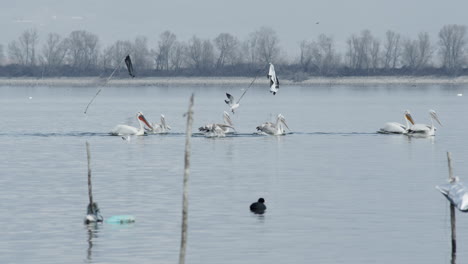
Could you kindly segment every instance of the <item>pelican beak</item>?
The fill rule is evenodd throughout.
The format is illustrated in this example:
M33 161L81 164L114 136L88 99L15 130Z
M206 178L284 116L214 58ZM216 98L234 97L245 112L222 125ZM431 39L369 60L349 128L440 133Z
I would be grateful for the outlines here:
M281 119L281 120L284 125L289 129L287 130L291 130L288 126L284 118Z
M413 119L412 118L411 114L407 113L406 112L405 117L413 126L415 124Z
M153 128L146 119L143 114L140 114L138 117L138 119L145 123L150 129L154 129Z
M430 114L433 118L435 120L442 126L443 126L440 121L436 112L432 111L434 112L430 112Z

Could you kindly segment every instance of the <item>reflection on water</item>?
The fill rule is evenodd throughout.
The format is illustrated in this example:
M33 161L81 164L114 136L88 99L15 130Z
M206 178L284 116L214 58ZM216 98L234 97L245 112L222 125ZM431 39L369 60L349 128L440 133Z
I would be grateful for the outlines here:
M86 253L87 253L86 256L87 263L92 263L92 256L93 240L99 237L98 235L99 233L100 225L102 225L102 223L92 223L85 225L87 232L87 237L88 247Z
M214 140L197 133L193 135L189 201L189 226L187 258L188 263L363 263L445 263L456 262L449 249L450 233L446 200L434 187L447 178L446 151L452 151L455 174L463 179L468 173L467 122L462 122L464 113L468 112L467 97L455 96L467 87L426 86L422 89L405 86L351 87L330 85L314 87L285 87L274 97L260 87L253 87L244 98L242 107L231 117L238 133ZM15 220L4 226L0 243L0 263L78 263L83 261L83 252L88 263L175 263L179 257L185 119L184 115L190 94L195 91L194 128L219 119L226 107L223 101L225 89L218 87L185 87L105 88L84 116L83 109L96 92L95 88L62 88L2 87L0 91L1 128L0 133L0 187L1 211L15 216ZM398 119L406 108L415 116L426 116L429 109L435 109L444 123L435 137L417 138L404 135L383 135L375 133L385 122ZM133 214L139 222L125 226L107 224L82 226L82 210L88 203L85 140L92 145L93 195L106 215ZM137 110L154 117L164 114L171 124L170 134L133 137L129 141L107 134L115 125L133 121ZM292 132L280 137L254 134L258 125L280 114L285 115ZM459 245L458 262L465 263L468 257L463 248L468 243L468 221L459 220L457 224ZM253 215L247 206L257 197L266 197L268 209L264 215ZM227 87L232 91L240 87Z

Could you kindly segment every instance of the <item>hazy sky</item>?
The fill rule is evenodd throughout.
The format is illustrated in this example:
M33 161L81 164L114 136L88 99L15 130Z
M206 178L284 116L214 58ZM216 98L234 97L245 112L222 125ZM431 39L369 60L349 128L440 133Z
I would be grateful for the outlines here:
M156 44L159 34L166 30L170 30L177 35L178 39L184 41L195 35L203 39L208 38L212 39L220 33L229 33L243 40L252 32L263 26L271 27L277 32L280 39L280 46L287 52L288 56L294 56L298 50L298 43L305 39L310 40L322 33L333 36L339 48L344 48L346 39L353 33L357 34L366 29L371 30L372 34L382 40L387 30L392 30L404 36L414 37L423 30L429 33L433 42L437 41L437 34L443 25L452 24L468 25L468 1L464 0L304 0L233 0L229 1L215 0L196 0L191 1L171 0L0 0L0 44L7 45L11 40L16 40L25 29L36 28L42 41L49 32L58 33L65 36L74 30L86 30L99 36L101 44L105 47L117 40L132 40L139 35L147 36L153 48Z

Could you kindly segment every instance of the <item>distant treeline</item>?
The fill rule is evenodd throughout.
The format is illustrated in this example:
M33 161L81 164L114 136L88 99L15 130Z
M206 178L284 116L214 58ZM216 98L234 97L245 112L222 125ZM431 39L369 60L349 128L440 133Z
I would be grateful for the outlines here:
M252 76L266 68L269 62L274 63L281 78L299 81L305 80L313 76L389 76L414 75L418 76L431 75L467 75L467 27L463 25L445 25L439 32L436 41L432 40L427 32L420 32L416 38L403 37L394 31L387 31L384 40L376 39L369 30L364 30L358 34L353 34L347 39L345 51L337 52L333 37L322 34L312 41L302 41L298 46L298 56L294 58L284 58L277 33L271 28L263 27L249 34L244 41L228 33L222 33L213 39L200 39L195 35L187 41L179 41L174 33L167 31L161 33L155 47L149 47L147 37L138 37L132 41L117 41L108 47L101 47L98 36L83 30L74 31L65 37L55 33L48 34L41 41L36 29L28 29L6 46L0 45L0 77L50 77L107 76L117 69L115 76L124 76L126 72L123 60L127 54L131 56L136 75L140 77L175 76Z

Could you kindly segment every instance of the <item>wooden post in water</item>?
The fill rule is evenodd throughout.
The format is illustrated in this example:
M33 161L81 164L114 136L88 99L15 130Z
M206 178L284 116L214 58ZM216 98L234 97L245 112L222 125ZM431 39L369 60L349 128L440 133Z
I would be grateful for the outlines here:
M451 202L450 205L450 210L451 224L452 248L452 261L454 260L456 252L456 224L455 211L455 207ZM453 175L453 171L451 161L451 153L447 152L448 163L449 171L449 182L453 182L455 179Z
M86 140L87 161L88 169L88 185L89 203L90 207L93 214L96 212L94 212L93 199L92 193L91 174L91 167L90 163L91 161L91 157L89 144Z
M185 262L186 247L187 239L187 235L188 205L188 181L190 169L190 156L191 146L190 141L192 134L193 110L192 111L194 100L194 95L192 94L190 98L189 107L187 114L186 112L187 118L186 138L185 147L185 153L184 157L185 161L184 171L183 188L183 201L182 220L181 243L179 259L179 264L184 264Z

